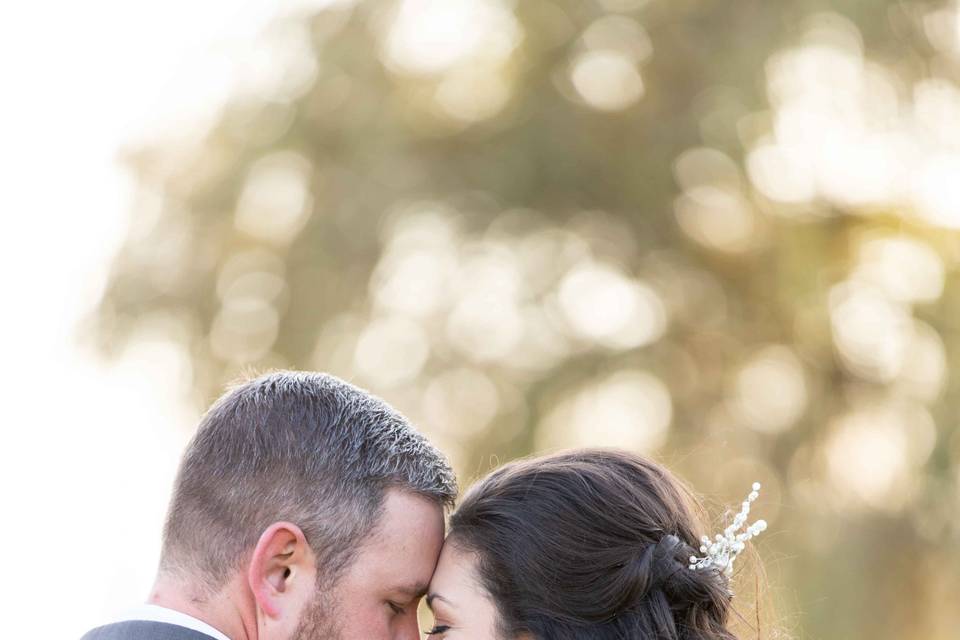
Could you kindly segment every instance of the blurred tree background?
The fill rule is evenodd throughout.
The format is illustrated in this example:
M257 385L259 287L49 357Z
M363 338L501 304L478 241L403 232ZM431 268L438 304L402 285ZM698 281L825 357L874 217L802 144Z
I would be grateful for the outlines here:
M140 184L128 235L91 328L106 354L151 340L173 349L183 392L201 408L243 371L282 367L326 370L374 390L407 414L450 456L466 484L499 461L567 446L614 445L657 456L716 504L737 503L755 478L766 484L757 512L772 524L758 544L774 588L783 593L783 625L799 638L957 639L960 581L960 432L956 424L960 330L960 3L886 0L362 0L328 1L276 21L251 53L246 78L207 135L132 150L127 159Z

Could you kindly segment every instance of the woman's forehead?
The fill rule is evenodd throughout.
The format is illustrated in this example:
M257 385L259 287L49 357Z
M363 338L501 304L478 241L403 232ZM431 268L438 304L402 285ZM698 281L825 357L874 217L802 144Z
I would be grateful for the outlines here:
M439 597L451 604L456 603L458 594L475 594L478 590L482 592L476 571L477 561L475 554L464 550L448 539L444 545L437 566L430 584L430 593Z

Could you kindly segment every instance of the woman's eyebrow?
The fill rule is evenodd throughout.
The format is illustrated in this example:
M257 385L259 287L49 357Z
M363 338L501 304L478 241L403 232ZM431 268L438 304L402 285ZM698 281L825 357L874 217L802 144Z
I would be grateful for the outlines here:
M442 601L449 605L451 605L450 601L440 595L436 593L430 593L426 599L426 604L432 611L433 607L433 602L436 600Z

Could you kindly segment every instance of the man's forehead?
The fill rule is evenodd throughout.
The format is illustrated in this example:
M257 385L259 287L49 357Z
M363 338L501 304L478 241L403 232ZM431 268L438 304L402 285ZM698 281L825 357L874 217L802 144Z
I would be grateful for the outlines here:
M417 536L429 535L439 529L441 536L443 531L443 510L441 506L428 498L395 489L387 491L379 518L374 531L374 535L387 539L412 535Z
M442 546L444 530L443 511L441 507L428 499L403 492L388 492L383 509L374 530L364 542L360 551L359 563L365 565L379 565L380 573L395 574L396 586L417 592L425 590Z
M356 559L350 572L355 578L372 586L376 586L377 590L413 599L423 597L428 592L430 580L435 569L442 542L442 537L436 544L426 539L415 539L400 545L391 544L389 540L381 538L378 542L369 541Z

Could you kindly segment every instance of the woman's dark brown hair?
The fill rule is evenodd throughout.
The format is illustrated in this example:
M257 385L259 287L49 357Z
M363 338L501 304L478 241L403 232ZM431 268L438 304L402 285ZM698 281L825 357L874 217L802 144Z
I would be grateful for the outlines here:
M606 450L581 450L506 464L472 487L451 519L449 541L477 557L479 578L498 608L500 634L507 639L526 633L538 640L737 640L727 626L731 596L727 579L715 570L690 570L689 557L696 554L701 532L692 499L680 483L663 467L647 459L625 452Z

